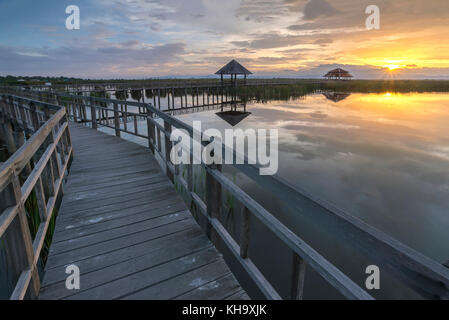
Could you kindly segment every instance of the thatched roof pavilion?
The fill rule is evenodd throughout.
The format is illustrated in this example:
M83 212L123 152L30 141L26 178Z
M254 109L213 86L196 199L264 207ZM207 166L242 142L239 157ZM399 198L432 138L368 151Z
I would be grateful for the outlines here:
M338 68L328 72L324 77L329 80L348 80L354 77L352 75L347 71L340 68Z
M247 75L253 74L249 70L244 67L238 62L236 60L232 60L218 71L214 74L221 75L221 80L223 84L224 76L225 75L230 75L231 77L231 81L235 83L236 83L237 77L239 75L244 75L245 83L246 81Z
M242 121L251 114L250 112L242 111L236 111L232 110L234 111L229 111L219 112L215 114L218 116L229 124L233 127L240 123Z
M337 103L347 98L352 94L348 93L332 92L324 92L323 95L328 99Z

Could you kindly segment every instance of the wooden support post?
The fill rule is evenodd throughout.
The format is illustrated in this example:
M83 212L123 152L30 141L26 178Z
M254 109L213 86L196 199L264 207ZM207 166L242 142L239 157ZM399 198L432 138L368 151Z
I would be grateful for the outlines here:
M167 99L168 110L170 110L170 92L167 90L165 90Z
M30 107L31 112L30 112L32 124L35 132L40 128L40 123L38 117L37 109L34 103L32 103L31 102Z
M248 257L249 235L249 224L250 214L249 210L245 207L243 207L241 211L241 220L240 241L240 255L244 260Z
M199 106L199 89L197 86L196 91L196 101L197 99L196 103L197 101L197 106Z
M15 153L17 149L16 150L16 146L13 135L13 131L12 127L11 122L8 121L2 125L3 127L3 131L5 135L4 139L7 145L9 155L10 154L11 155Z
M188 108L188 99L187 88L185 88L185 107Z
M157 128L156 127L157 143L157 149L159 152L160 153L162 152L161 141L161 131Z
M172 109L175 109L175 95L174 88L172 88Z
M151 121L153 118L153 111L152 113L148 107L147 109L147 123L148 139L149 147L152 153L154 154L155 152L155 147L154 147L156 142L155 141L155 127L152 121Z
M44 189L42 181L42 177L39 177L37 182L35 186L35 189L39 213L41 219L41 223L47 220L47 204L45 196Z
M160 111L161 107L161 103L160 98L161 92L159 88L158 90L158 107Z
M297 252L293 252L292 261L292 270L291 293L291 300L302 300L303 296L305 277L306 266L304 260L295 253Z
M213 176L206 172L206 199L207 213L209 217L218 219L220 215L220 211L222 204L221 196L222 194L222 188L220 183L215 180ZM212 227L209 223L207 226L206 232L209 238L212 242L218 249L219 243L219 236L214 232L212 232ZM222 165L220 164L215 164L210 167L221 171Z
M98 125L97 125L96 108L94 105L94 103L92 98L91 96L90 101L91 115L92 127L93 129L97 129ZM100 120L101 122L101 119Z
M156 101L156 97L155 90L154 89L150 89L152 90L153 100L153 105L156 109L157 107Z
M2 192L1 210L11 206L19 205L18 214L14 219L2 237L5 245L6 260L8 264L8 271L14 278L18 279L16 288L12 294L11 299L16 300L23 299L28 292L29 299L36 299L38 295L40 287L40 279L34 264L34 256L33 245L26 213L22 199L21 188L18 176L15 173L13 167L12 174L12 181L9 187ZM22 280L21 275L28 270L33 270L27 293L21 287L26 287Z
M121 136L120 125L120 121L119 117L118 106L116 102L115 101L113 105L114 111L114 120L115 134L118 138L119 137Z
M170 140L170 138L165 135L164 134L165 146L165 155L166 169L166 173L172 183L174 183L174 177L173 173L170 169L169 163L170 164L171 163L171 159L170 155L172 147L172 143ZM164 121L164 128L166 132L170 137L171 131L171 125L166 121Z

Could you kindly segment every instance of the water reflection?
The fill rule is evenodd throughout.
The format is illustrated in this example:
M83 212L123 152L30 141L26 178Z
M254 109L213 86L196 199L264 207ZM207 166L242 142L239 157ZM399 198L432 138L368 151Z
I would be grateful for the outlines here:
M253 102L233 109L229 106L216 106L198 109L196 113L176 111L178 117L190 125L195 120L202 121L202 129L215 128L223 131L231 127L244 129L252 128L279 129L279 175L297 186L398 239L402 242L441 263L448 261L449 223L449 135L447 128L449 121L449 94L434 93L402 94L387 92L380 94L343 94L335 92L324 95L320 92L296 99ZM364 267L373 263L369 256L363 256L356 251L351 243L344 243L334 236L335 232L325 229L313 221L303 219L299 212L288 208L273 195L265 193L256 185L237 172L233 171L234 181L264 206L286 225L359 284L363 287L365 278ZM254 226L253 230L261 230L262 237L254 238L250 250L252 257L281 292L288 292L289 256L274 237L260 226ZM417 298L414 294L387 276L383 276L381 291L374 293L377 298ZM306 298L338 298L316 275L309 271L306 281ZM139 121L139 127L145 132L147 123ZM238 112L231 121L229 112Z
M250 115L251 113L246 110L247 106L246 102L239 103L235 102L234 102L230 104L230 110L226 110L224 105L222 105L221 110L221 111L217 113L215 114L233 127L237 126L237 125Z
M324 92L323 95L328 99L337 103L347 98L352 94L348 93L330 92Z
M408 245L441 263L449 260L448 248L449 238L449 216L446 211L449 206L449 135L447 128L449 121L449 95L436 93L414 94L383 93L379 94L354 94L345 96L315 94L307 96L304 100L272 101L264 104L256 103L247 106L252 115L234 125L242 129L249 128L279 129L279 153L280 175L291 183L380 229ZM297 213L288 210L271 195L264 194L242 177L237 177L238 182L282 221L324 255L362 285L364 277L363 267L371 262L369 257L360 257L350 248L351 244L340 243L312 221L304 221ZM193 120L202 120L203 129L211 128L226 129L230 124L211 111L192 115L184 115L179 117L190 124ZM384 298L415 297L405 289L400 289L395 281L389 281L376 296ZM260 238L261 247L273 245ZM273 262L261 253L259 259ZM311 297L321 297L317 288ZM271 273L279 273L279 266Z

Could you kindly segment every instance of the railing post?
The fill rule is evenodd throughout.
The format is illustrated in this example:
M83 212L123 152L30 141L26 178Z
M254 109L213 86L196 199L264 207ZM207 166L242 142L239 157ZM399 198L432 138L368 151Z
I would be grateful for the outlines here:
M6 122L2 124L5 136L4 138L7 145L8 150L9 154L13 154L15 153L17 149L16 148L15 141L14 143L13 131L12 127L11 122L7 121Z
M31 113L32 124L34 128L34 131L37 131L40 127L40 122L39 124L37 109L34 103L30 103L30 108L31 110L30 115Z
M166 173L172 183L174 183L174 175L172 171L171 172L169 164L171 163L170 155L172 147L172 142L170 141L171 129L171 124L166 121L164 121L164 128L168 136L168 138L166 134L164 137L165 143L165 155L166 169Z
M291 300L302 300L303 296L305 277L306 268L305 261L294 252L293 251L292 258L292 269L291 292Z
M7 258L6 260L9 265L9 269L14 278L19 278L16 287L10 298L16 300L23 299L28 292L29 298L33 299L37 298L40 287L40 280L37 271L34 267L34 256L33 245L27 219L27 215L23 204L21 200L22 195L19 179L13 167L11 174L12 180L8 190L2 192L3 196L1 209L19 204L19 209L18 214L5 232L3 236ZM23 292L21 286L21 275L28 270L34 269L31 278L29 288L27 292Z
M240 255L244 260L248 257L249 235L249 219L250 214L249 210L245 207L243 207L241 211L241 221L240 242Z
M206 199L207 213L210 218L219 218L222 202L221 198L222 192L222 188L220 183L216 181L214 177L206 171ZM208 236L214 244L218 247L219 241L218 243L219 236L214 232L212 232L212 227L208 222L206 232ZM219 171L223 170L221 164L214 164L210 166L210 167Z
M97 122L96 111L96 107L94 105L92 97L90 97L90 105L91 111L92 127L93 129L97 129Z
M115 134L118 138L119 137L121 136L120 127L119 115L118 110L118 106L116 102L115 101L113 105L114 109L114 120Z
M147 110L147 123L148 139L149 147L152 153L154 154L155 152L155 127L152 121L153 119L153 111L152 113L148 107Z

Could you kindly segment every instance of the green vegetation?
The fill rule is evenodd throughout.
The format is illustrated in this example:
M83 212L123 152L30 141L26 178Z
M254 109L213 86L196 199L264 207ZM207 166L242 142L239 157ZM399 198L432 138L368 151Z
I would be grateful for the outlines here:
M334 91L358 93L371 93L394 92L402 93L421 92L449 92L449 81L445 80L353 80L351 81L325 81L320 84L320 88Z
M9 75L5 76L0 76L0 85L9 85L13 86L22 85L44 85L47 83L51 83L52 85L59 84L63 84L72 83L80 81L84 81L82 79L70 77L71 78L65 77L54 77L32 76L14 76Z

